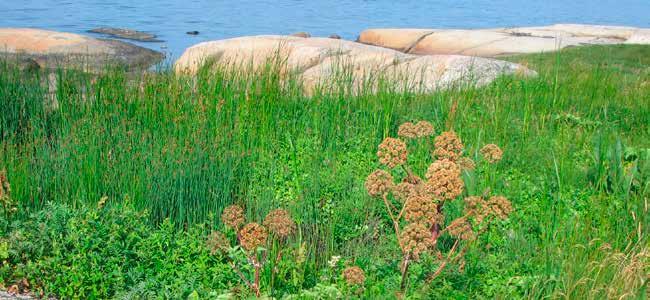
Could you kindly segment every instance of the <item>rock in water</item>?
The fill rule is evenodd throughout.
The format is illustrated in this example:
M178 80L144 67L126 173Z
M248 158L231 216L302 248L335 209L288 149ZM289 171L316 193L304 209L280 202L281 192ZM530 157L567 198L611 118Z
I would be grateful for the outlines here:
M108 35L112 37L126 39L134 40L144 42L162 42L162 40L157 39L155 35L149 33L128 29L108 27L102 27L98 28L92 29L87 32L96 33Z
M191 35L198 35L199 33L199 31L189 31L187 32L186 33L186 34Z
M286 62L279 71L284 75L291 74L298 75L302 79L306 94L310 94L317 86L326 87L342 70L350 73L354 86L376 82L378 78L386 79L396 83L401 87L412 91L427 92L460 84L470 84L483 85L489 83L501 74L511 74L534 75L535 73L520 65L508 62L491 59L456 55L431 55L421 56L406 54L390 49L366 45L350 41L325 38L312 38L308 39L289 36L277 36L269 35L244 37L200 43L187 49L175 63L175 72L194 75L204 62L208 61L227 66L242 66L263 67L266 63L280 55Z
M337 34L332 34L328 36L328 38L333 39L341 39L342 37Z
M304 38L310 38L311 36L311 34L307 32L297 32L292 34L289 36Z
M588 44L610 44L633 43L650 44L650 29L642 29L631 27L569 24L558 24L553 26L537 27L507 28L465 30L451 29L371 29L363 31L359 38L359 42L398 50L406 53L419 54L457 54L487 57L495 57L514 54L549 52L570 46L578 46Z
M121 65L130 68L147 68L163 58L161 53L121 41L98 39L76 34L36 29L20 28L0 28L0 57L11 59L30 59L37 62L41 68L54 68L58 67L69 68L78 68L90 71L100 71L108 65Z

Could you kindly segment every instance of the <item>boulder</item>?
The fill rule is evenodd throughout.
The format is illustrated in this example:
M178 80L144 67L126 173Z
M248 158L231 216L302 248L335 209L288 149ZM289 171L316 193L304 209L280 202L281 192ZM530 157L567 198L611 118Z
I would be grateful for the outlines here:
M104 27L92 29L87 32L109 35L107 36L118 38L127 39L144 42L162 42L162 40L157 39L156 35L140 31L122 28Z
M491 59L456 55L431 55L421 56L406 54L390 49L362 44L350 41L325 38L312 38L308 39L289 36L266 35L244 37L200 43L187 49L175 63L174 68L177 73L193 75L207 61L225 66L244 66L261 67L271 60L280 57L286 62L282 67L281 74L293 74L301 78L306 92L311 93L315 87L327 85L334 78L343 71L350 75L354 85L367 84L378 78L394 81L401 87L414 91L428 92L458 84L470 83L480 85L486 84L503 74L512 74L533 75L533 72L518 64Z
M538 27L505 28L485 29L371 29L363 31L359 37L359 42L366 44L389 48L412 54L455 54L488 57L495 57L516 54L547 52L553 51L566 47L593 44L614 44L631 43L650 44L650 37L649 30L631 27L570 24L559 24L550 26Z
M297 32L292 34L289 36L304 38L310 38L311 36L311 34L307 32Z
M79 68L91 71L101 70L107 65L121 65L131 68L147 68L163 58L162 53L120 41L113 40L97 39L77 34L51 31L38 29L18 28L0 28L0 58L4 58L9 60L28 59L35 61L41 68L54 68L58 67L69 68Z

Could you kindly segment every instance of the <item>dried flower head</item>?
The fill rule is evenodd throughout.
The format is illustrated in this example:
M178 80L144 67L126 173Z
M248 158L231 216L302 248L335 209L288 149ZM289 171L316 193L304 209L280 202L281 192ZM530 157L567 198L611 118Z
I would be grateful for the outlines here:
M464 199L465 203L464 211L466 215L471 215L478 224L482 223L485 218L489 214L489 210L487 208L487 202L482 197L476 196L469 196Z
M432 124L426 121L419 121L419 122L415 124L415 128L416 136L419 137L425 137L432 136L434 133L434 128Z
M351 285L362 285L365 281L365 274L363 270L359 267L357 266L352 266L345 268L343 271L343 276L346 282Z
M263 224L274 234L281 238L285 238L294 232L296 228L296 225L290 215L286 210L282 209L276 209L269 212L266 217Z
M224 234L218 231L213 231L207 238L206 244L211 253L212 254L221 253L227 251L230 247L230 242Z
M492 196L487 202L487 206L490 208L490 212L499 218L504 219L508 217L512 210L512 205L510 201L506 198L502 196Z
M414 138L418 137L416 124L415 126L412 122L406 122L402 124L401 124L398 129L398 136L405 138Z
M490 163L495 163L501 160L502 158L503 152L497 145L493 144L486 144L480 151L480 152L486 160Z
M443 159L445 160L438 160L433 162L429 167L426 174L427 181L430 191L437 199L444 200L451 200L457 198L462 192L464 187L464 183L461 177L461 170L458 164L450 160Z
M452 236L455 236L463 240L467 240L474 239L475 235L472 229L471 225L466 218L462 217L453 221L448 225L447 229Z
M427 225L420 223L411 223L405 227L401 235L402 249L406 252L411 253L414 259L418 259L420 254L427 251L433 247L433 242L432 235Z
M378 149L377 154L381 163L385 165L390 168L393 168L399 165L406 163L407 159L407 149L406 145L402 140L388 137L379 145Z
M6 170L3 169L0 173L0 199L10 198L11 190L10 184L7 177Z
M436 137L434 145L435 149L433 153L436 158L441 159L457 160L461 155L463 148L464 147L460 138L452 131L447 131L449 132L444 132L440 135Z
M467 157L461 157L456 161L463 171L464 170L471 171L475 169L475 162L471 159Z
M240 243L243 248L250 251L256 249L261 246L265 244L267 239L268 235L267 229L263 226L257 223L252 222L246 225L241 229L239 233L240 237Z
M404 211L404 216L406 221L414 223L421 223L426 224L430 226L434 224L438 224L442 222L443 218L442 214L438 212L438 208L435 202L430 197L422 196L414 196L407 199L405 204Z
M411 138L409 139L425 137L433 135L434 131L434 128L432 124L426 121L420 121L415 124L408 122L404 123L398 127L398 136L405 138Z
M394 187L393 179L392 175L384 170L379 169L376 170L368 176L365 183L365 187L369 195L373 197L379 197L384 195L388 193Z
M236 230L240 228L245 222L244 213L243 209L238 205L230 205L223 210L222 217L221 215L223 224L227 226Z

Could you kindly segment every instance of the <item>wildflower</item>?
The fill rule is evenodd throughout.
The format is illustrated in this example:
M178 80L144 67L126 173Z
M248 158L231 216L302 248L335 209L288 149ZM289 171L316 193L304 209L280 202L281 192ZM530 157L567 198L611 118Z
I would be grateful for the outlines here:
M460 239L465 240L469 240L474 238L474 231L473 233L471 225L466 218L462 217L453 221L448 225L447 229L451 235L456 236Z
M276 235L281 238L285 238L295 231L296 226L295 222L291 219L290 215L286 210L282 209L275 209L268 213L264 220L264 224L270 231Z
M451 200L457 198L462 192L464 187L464 183L461 177L460 178L461 172L459 165L452 161L444 159L445 160L438 160L432 163L429 167L426 174L427 181L430 191L437 199L444 200Z
M440 159L444 159L444 158L455 161L459 158L464 147L460 138L453 131L444 132L435 138L434 145L435 149L433 153L436 158Z
M332 268L336 267L341 258L341 256L332 256L328 262L328 265Z
M417 137L423 137L432 136L434 132L434 128L432 124L426 121L420 121L414 125L416 134Z
M483 156L489 163L495 163L501 160L502 158L503 153L502 151L497 145L493 144L487 144L479 151Z
M223 211L222 216L222 222L227 226L236 230L240 228L245 222L243 209L238 205L233 205L226 207Z
M365 187L368 192L369 196L375 197L382 196L389 192L394 186L393 179L391 174L383 170L376 170L368 176L365 183Z
M461 167L462 170L466 170L471 171L475 169L475 162L471 159L466 157L462 157L457 160L457 164Z
M405 205L404 210L404 216L406 221L416 223L420 222L425 224L430 225L441 223L443 215L439 213L436 203L430 198L425 196L414 196L407 199Z
M487 204L490 209L490 212L499 218L504 219L508 217L512 210L512 205L510 201L506 198L502 196L493 196L488 200Z
M257 223L252 222L246 225L241 229L239 233L240 237L240 243L243 248L250 251L256 249L262 245L265 245L268 235L267 229L263 226Z
M380 144L378 149L377 154L381 163L389 167L389 168L393 168L399 165L406 163L407 157L407 151L406 144L402 140L388 137Z
M401 235L402 250L412 254L415 259L418 259L420 254L430 249L433 245L433 241L431 233L427 225L420 223L411 223L405 227Z
M398 129L398 136L405 138L414 138L418 137L416 125L410 122L406 122L406 123L401 124Z
M230 247L230 243L226 236L222 233L218 231L213 231L207 238L206 244L212 255L219 253L227 251Z
M359 267L357 266L350 266L352 267L348 267L343 270L343 276L346 282L351 285L362 285L365 281L365 274L363 270Z

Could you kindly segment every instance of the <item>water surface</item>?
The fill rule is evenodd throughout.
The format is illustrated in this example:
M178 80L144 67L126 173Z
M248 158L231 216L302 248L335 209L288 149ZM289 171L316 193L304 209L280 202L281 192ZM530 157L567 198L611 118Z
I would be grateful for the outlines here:
M66 0L0 0L0 27L33 27L79 33L100 26L125 27L157 34L165 43L137 43L153 49L168 52L170 57L177 57L186 48L198 42L246 35L269 34L288 34L299 31L306 31L316 36L327 36L335 33L347 39L355 39L361 30L375 27L458 28L473 28L545 25L556 23L582 23L650 27L650 0L548 0L544 1L482 0L401 1L387 0L366 1L342 0L260 0L256 1L246 0L231 1L215 0ZM201 32L198 36L190 36L185 33L194 30Z

